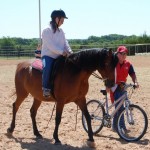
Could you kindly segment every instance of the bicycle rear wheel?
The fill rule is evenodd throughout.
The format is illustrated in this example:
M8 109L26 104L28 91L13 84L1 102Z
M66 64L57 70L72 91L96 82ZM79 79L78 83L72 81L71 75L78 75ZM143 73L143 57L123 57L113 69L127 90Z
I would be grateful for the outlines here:
M148 124L148 119L146 114L144 110L140 107L136 105L130 105L128 110L127 110L124 108L120 113L118 116L117 123L117 132L120 137L126 141L130 142L133 141L137 141L141 139L143 137L147 130ZM124 120L126 129L121 128L119 124L120 122L121 117L123 117L124 115Z
M100 101L96 100L90 100L87 104L87 108L91 117L91 124L93 132L94 135L98 133L102 129L103 125L103 117L105 113L104 107L103 106ZM88 129L86 120L83 114L82 115L82 124L86 132L88 132Z

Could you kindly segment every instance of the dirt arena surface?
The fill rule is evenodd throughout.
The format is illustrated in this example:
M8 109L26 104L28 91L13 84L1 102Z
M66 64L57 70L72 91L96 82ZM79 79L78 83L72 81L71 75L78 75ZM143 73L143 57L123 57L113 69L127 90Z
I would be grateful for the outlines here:
M0 60L0 150L91 150L91 148L86 147L83 141L87 139L87 134L84 130L82 126L81 117L81 113L79 109L77 116L77 125L75 130L77 108L75 104L71 103L66 105L63 112L61 124L59 130L59 137L62 143L62 145L57 146L53 144L52 138L55 122L54 123L55 116L55 112L49 124L48 125L54 104L54 103L43 102L41 106L38 111L37 117L37 124L40 131L44 138L41 140L37 140L33 134L32 129L32 125L30 115L30 108L32 104L32 98L30 95L22 104L17 114L16 123L16 127L12 137L11 138L6 135L7 129L10 125L11 120L12 116L12 104L15 100L15 96L10 97L14 90L14 79L16 66L19 62L24 60ZM150 122L150 60L150 56L135 56L127 58L133 63L138 79L140 85L140 89L135 92L132 97L132 101L142 107L147 113L149 122ZM130 143L124 141L120 139L118 135L108 128L103 128L101 132L96 136L94 136L95 141L97 150L150 150L150 131L149 126L146 135L139 141ZM92 76L91 76L89 81L90 85L89 91L87 95L87 100L92 99L99 99L103 97L99 92L100 88L104 88L102 81L99 80ZM128 78L129 83L132 81Z

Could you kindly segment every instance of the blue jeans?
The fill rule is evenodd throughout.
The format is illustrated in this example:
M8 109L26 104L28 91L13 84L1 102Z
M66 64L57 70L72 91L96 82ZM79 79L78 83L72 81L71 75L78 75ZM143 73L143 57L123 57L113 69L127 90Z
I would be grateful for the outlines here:
M51 90L50 77L53 63L55 59L48 56L43 56L42 59L43 70L42 77L42 85L43 89L47 89Z
M123 111L124 107L123 104L115 115L113 119L113 128L114 130L118 129L116 128L117 124L117 120L118 116L122 109ZM114 101L115 101L124 94L124 92L119 90L116 90L114 94ZM122 117L120 119L120 123L119 123L121 128L126 129L124 119L124 115L122 115ZM115 106L115 109L117 107L119 103L118 102Z

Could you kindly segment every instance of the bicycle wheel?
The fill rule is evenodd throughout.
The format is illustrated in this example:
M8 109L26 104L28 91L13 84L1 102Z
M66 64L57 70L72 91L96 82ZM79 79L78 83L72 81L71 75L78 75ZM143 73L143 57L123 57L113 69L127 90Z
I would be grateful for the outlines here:
M137 141L141 139L143 137L147 130L148 124L148 119L146 114L144 110L140 107L136 105L130 105L128 110L127 110L124 108L120 113L118 116L117 123L117 132L120 137L126 141L130 142L133 141ZM119 124L120 122L121 117L124 117L124 120L126 129L121 128Z
M87 104L87 108L91 117L91 124L93 132L94 135L98 133L102 129L103 125L103 117L105 113L105 110L103 106L100 101L96 100L90 100ZM84 115L83 114L82 112L82 124L86 132L88 132L88 129L86 120Z

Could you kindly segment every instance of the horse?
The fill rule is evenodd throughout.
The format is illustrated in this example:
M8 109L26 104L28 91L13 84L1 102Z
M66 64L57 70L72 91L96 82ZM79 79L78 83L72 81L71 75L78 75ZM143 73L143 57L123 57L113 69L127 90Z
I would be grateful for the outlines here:
M30 110L31 118L33 127L33 131L34 135L38 138L42 138L42 136L39 132L36 123L36 117L37 111L42 102L43 101L56 102L56 107L55 128L53 133L53 137L55 141L55 144L62 144L58 137L58 131L61 120L62 112L65 104L73 102L80 108L86 119L88 127L88 138L87 142L95 143L94 141L93 134L91 126L91 121L89 113L87 109L86 103L86 99L85 97L88 91L89 85L88 80L92 73L97 70L105 81L106 86L111 87L114 85L115 77L114 69L116 64L116 58L112 50L104 49L100 49L94 48L92 49L87 49L76 52L72 54L66 58L62 57L57 59L55 63L57 64L56 74L54 80L53 84L54 84L53 92L54 98L51 97L47 99L44 98L42 92L42 73L38 70L31 67L32 62L28 60L18 64L15 75L15 88L16 100L13 104L13 108L12 119L10 126L7 130L8 135L12 135L15 127L16 114L21 104L24 100L30 93L33 97L33 104Z

